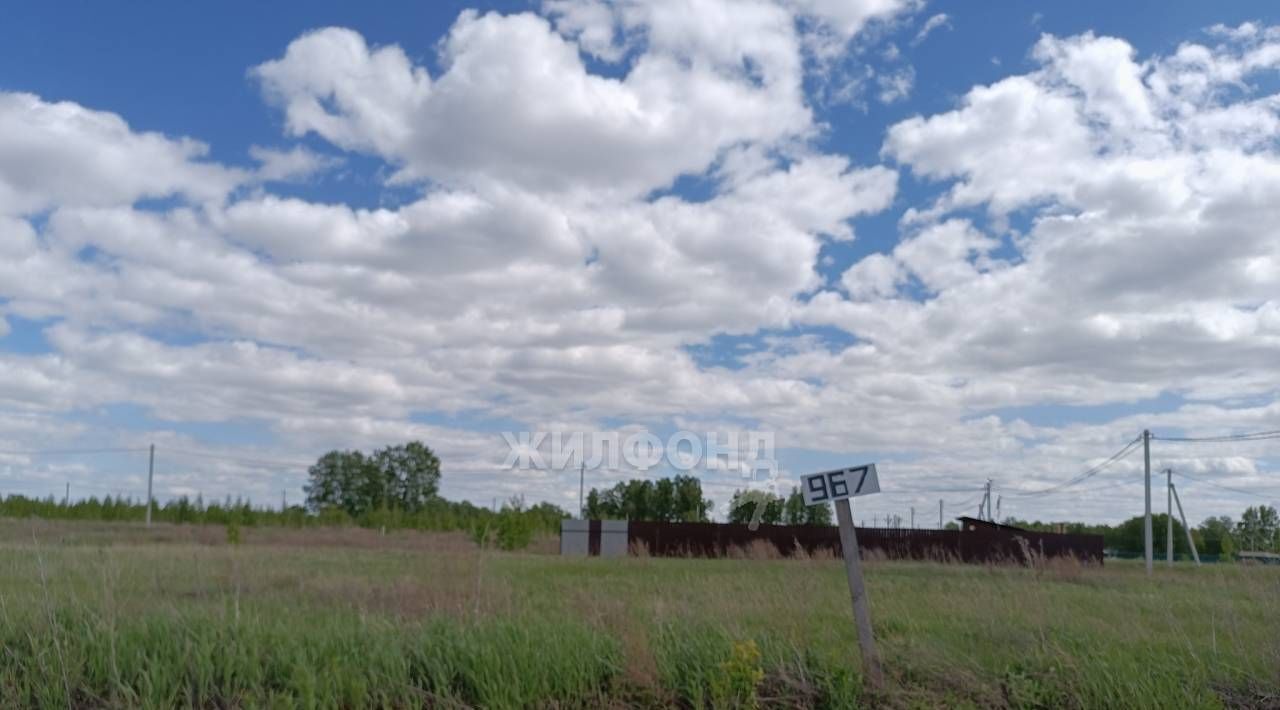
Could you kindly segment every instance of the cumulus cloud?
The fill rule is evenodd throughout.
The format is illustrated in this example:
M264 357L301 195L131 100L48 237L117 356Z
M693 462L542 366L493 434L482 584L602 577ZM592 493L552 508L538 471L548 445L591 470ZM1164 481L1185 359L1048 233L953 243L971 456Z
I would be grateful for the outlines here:
M249 155L260 164L255 176L260 180L287 182L305 180L335 167L342 162L339 158L321 155L304 147L296 146L286 151L258 146L250 146Z
M337 27L316 31L292 42L284 56L253 69L268 97L282 106L291 134L315 133L341 147L375 153L400 166L400 180L428 179L471 186L496 179L533 190L642 193L667 185L680 175L704 172L726 148L746 142L776 143L805 133L812 119L799 87L799 50L788 17L772 5L760 4L760 12L724 14L736 24L724 34L743 38L736 42L712 42L694 32L700 26L655 10L648 26L651 49L636 59L622 80L588 73L575 44L554 31L547 19L534 15L462 14L441 46L445 71L433 80L423 68L411 65L399 47L370 48L357 33ZM748 59L760 68L754 76L742 65Z
M105 206L179 195L194 201L220 201L245 177L243 172L204 161L208 146L188 138L174 139L154 133L132 131L124 120L115 114L91 110L70 102L49 103L32 94L0 92L0 215L22 216L65 205Z
M901 370L914 361L922 371L940 367L966 382L1009 383L1005 402L1091 403L1175 391L1191 396L1274 396L1274 385L1242 373L1260 373L1279 353L1271 318L1280 286L1272 271L1280 241L1272 228L1280 185L1277 155L1246 135L1219 132L1210 145L1196 125L1208 114L1229 111L1259 115L1248 125L1263 125L1269 99L1224 91L1241 73L1217 72L1222 90L1215 90L1203 67L1264 64L1247 60L1261 49L1239 43L1199 49L1185 44L1172 56L1139 60L1123 40L1086 34L1070 38L1043 37L1032 51L1041 68L972 89L952 112L909 119L889 128L883 153L946 188L937 202L907 213L905 239L889 254L875 254L850 267L842 279L850 301L823 295L811 301L805 318L841 326L872 343ZM989 232L948 214L983 206L994 218ZM1019 210L1029 221L1025 234L1000 228L1004 217ZM896 298L910 274L927 294L919 301Z

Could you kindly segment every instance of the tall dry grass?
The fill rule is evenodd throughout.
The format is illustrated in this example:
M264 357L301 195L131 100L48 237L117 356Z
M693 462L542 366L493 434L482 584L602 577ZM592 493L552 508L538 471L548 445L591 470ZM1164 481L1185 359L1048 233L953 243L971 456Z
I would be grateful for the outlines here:
M237 547L193 530L47 526L25 522L0 524L0 707L172 707L176 706L457 707L725 706L752 698L765 706L1218 707L1223 703L1262 702L1280 687L1280 570L1224 566L1182 567L1146 578L1140 565L1110 564L1101 569L1051 559L1025 567L948 565L868 559L865 567L877 637L891 682L886 694L870 695L861 687L848 593L839 561L802 555L780 560L777 550L743 549L739 560L631 558L615 561L482 551L454 536L409 536L345 529L301 540L249 530Z

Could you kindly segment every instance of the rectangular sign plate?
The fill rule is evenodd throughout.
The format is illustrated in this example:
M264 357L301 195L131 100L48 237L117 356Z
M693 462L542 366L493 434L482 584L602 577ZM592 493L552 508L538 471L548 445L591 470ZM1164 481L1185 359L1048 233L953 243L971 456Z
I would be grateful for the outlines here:
M860 466L844 468L825 472L810 474L801 477L801 488L806 506L818 505L837 500L878 493L880 489L875 464L869 464Z

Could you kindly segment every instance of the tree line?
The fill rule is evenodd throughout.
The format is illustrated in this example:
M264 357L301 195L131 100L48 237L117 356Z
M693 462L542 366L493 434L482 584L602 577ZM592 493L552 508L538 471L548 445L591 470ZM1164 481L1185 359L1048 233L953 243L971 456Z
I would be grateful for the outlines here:
M510 550L525 547L537 533L558 533L560 521L569 514L548 502L527 507L521 498L512 498L496 511L463 501L448 501L438 494L441 475L439 459L427 445L416 441L384 448L369 454L358 451L332 451L323 455L309 468L305 503L284 509L267 507L239 497L207 502L201 497L180 496L161 504L153 501L152 520L160 523L241 526L272 526L311 527L352 525L376 529L410 529L426 531L465 531L481 545L496 545ZM12 495L0 499L0 516L72 520L143 522L146 518L146 500L120 496L70 501Z
M692 476L678 475L672 478L664 478L656 481L641 479L620 482L603 491L592 488L586 498L584 509L585 518L594 520L613 519L644 521L679 522L707 522L709 513L713 506L712 501L703 497L700 479Z
M1248 507L1236 521L1229 516L1209 517L1190 532L1200 555L1231 558L1236 552L1247 551L1280 552L1280 515L1273 506L1262 505ZM1115 525L1074 523L1054 523L1030 522L1008 517L1004 523L1031 530L1053 532L1061 529L1065 532L1102 535L1107 549L1126 555L1145 555L1144 530L1144 516L1139 515ZM1159 559L1166 555L1168 516L1164 513L1153 513L1152 518L1154 556ZM1190 556L1185 529L1179 519L1174 517L1174 555Z
M589 519L613 519L661 522L709 522L708 514L713 507L712 501L703 497L700 479L692 476L678 475L657 480L637 479L619 482L606 490L591 488L584 505L584 516ZM794 488L786 498L762 491L736 491L730 503L728 518L729 523L747 523L751 521L758 505L763 507L759 521L765 524L814 525L830 525L832 517L830 506L806 506L799 490Z

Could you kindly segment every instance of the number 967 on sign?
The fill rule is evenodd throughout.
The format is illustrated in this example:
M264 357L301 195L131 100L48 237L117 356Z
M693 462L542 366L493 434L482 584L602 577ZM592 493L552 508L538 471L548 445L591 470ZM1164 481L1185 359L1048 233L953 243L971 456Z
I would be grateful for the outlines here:
M810 506L880 492L876 469L874 464L845 468L802 476L801 481L801 488L805 503Z

